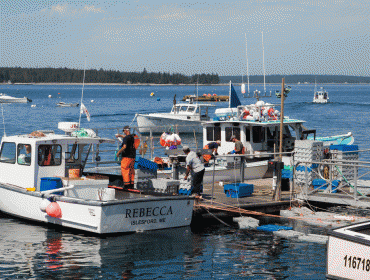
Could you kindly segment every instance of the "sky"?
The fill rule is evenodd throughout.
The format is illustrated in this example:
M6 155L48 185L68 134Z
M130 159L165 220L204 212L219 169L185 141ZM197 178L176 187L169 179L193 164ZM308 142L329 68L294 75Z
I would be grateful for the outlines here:
M0 0L0 67L64 68L85 69L98 69L141 72L144 68L149 72L166 72L190 75L198 73L216 73L221 76L236 75L262 75L264 66L266 75L285 75L298 74L370 76L370 0L257 0L235 1L184 1L135 0L131 1L75 0Z

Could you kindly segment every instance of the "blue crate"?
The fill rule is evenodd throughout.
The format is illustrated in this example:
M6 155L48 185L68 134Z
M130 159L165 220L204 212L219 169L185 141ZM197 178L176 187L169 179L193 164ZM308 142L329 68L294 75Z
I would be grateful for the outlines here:
M358 145L346 145L343 144L339 145L330 145L329 149L332 150L336 150L344 152L357 151L358 149ZM349 153L352 154L359 154L356 152L357 153L353 152L355 153Z
M253 193L254 189L254 185L253 184L249 184L238 183L234 184L228 184L224 185L224 191L227 197L238 198L251 196Z
M282 172L282 178L291 179L293 175L293 172L290 170L283 169Z
M258 230L262 231L266 231L270 232L282 230L292 230L293 228L294 227L282 226L277 225L273 225L269 224L271 225L263 225L256 228Z
M136 155L134 167L136 169L143 169L155 171L158 169L158 164L156 164L156 163L141 157L137 156Z
M328 186L329 184L330 183L323 179L314 179L312 182L314 189L325 190ZM336 193L337 192L337 188L339 184L340 180L334 180L331 182L332 192L332 193Z

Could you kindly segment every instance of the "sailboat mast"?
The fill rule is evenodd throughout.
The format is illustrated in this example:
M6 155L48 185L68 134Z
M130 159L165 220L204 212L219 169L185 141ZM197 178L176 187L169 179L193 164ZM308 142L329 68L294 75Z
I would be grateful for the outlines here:
M80 108L79 123L79 129L80 127L81 118L82 112L82 105L83 97L84 83L85 79L86 65L86 56L85 58L85 64L84 68L83 83L82 89L81 100Z
M264 55L264 47L263 34L263 30L262 33L262 41L263 55L263 67L264 81L264 93L266 94L265 78L265 70Z
M249 66L248 59L247 44L247 38L245 33L246 43L246 52L247 68L247 75L248 91L248 97L250 92L249 77Z

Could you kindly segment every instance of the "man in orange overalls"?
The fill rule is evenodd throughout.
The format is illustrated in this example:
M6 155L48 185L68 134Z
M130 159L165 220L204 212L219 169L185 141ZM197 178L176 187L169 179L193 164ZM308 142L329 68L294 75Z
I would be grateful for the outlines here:
M132 189L134 188L134 182L135 172L134 168L136 153L136 149L134 143L135 140L133 135L130 134L130 130L129 126L125 126L123 129L125 136L118 134L117 133L116 137L123 137L123 139L119 150L117 153L117 157L122 153L121 167L121 171L123 179L123 183L125 188Z

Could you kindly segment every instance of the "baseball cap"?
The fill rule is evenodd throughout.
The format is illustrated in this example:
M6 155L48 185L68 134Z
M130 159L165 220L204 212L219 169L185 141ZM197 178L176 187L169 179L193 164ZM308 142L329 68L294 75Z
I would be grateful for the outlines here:
M237 137L234 135L232 135L230 139L230 141L234 139L235 138Z
M189 146L183 146L183 151L185 151L190 150Z

